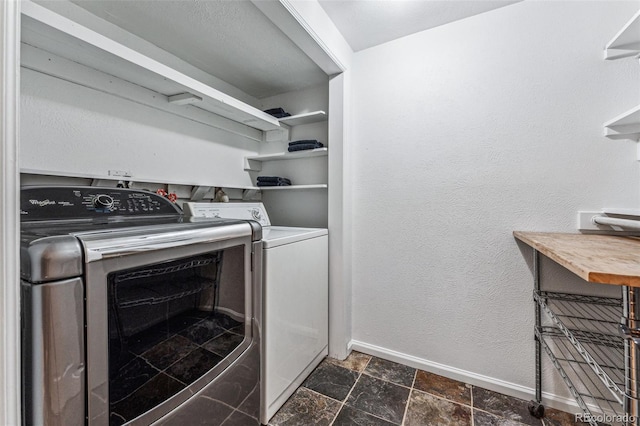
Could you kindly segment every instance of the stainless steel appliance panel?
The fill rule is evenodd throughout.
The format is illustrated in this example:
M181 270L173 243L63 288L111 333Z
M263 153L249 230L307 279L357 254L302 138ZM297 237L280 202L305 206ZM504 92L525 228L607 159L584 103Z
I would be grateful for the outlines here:
M22 346L24 367L23 372L23 413L25 425L70 426L85 425L85 398L84 303L84 291L81 277L52 283L40 284L21 283L22 299Z
M23 187L21 193L21 242L23 386L24 425L85 426L170 424L200 422L209 426L237 423L259 425L262 293L261 266L262 247L260 226L256 222L240 220L184 220L180 209L165 198L150 192L120 188L76 187ZM226 407L212 416L207 414L213 400Z

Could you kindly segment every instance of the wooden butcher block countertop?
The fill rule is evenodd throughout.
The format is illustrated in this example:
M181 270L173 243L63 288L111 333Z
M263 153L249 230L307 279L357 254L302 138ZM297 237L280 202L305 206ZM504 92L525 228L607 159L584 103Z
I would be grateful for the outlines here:
M520 240L574 273L589 282L640 287L640 239L633 237L561 233L543 233L514 231L514 237Z

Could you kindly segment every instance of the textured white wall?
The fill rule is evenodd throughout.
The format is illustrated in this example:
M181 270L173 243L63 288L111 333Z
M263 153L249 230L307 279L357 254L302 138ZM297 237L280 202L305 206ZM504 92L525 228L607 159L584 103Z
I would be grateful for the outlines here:
M514 242L512 230L575 231L576 211L607 206L639 207L639 176L635 142L604 139L602 123L639 104L640 80L637 60L604 62L603 47L639 8L640 2L584 1L526 1L355 53L353 73L353 336L355 347L366 347L420 364L436 363L491 378L516 388L534 386L532 278L530 270L530 251Z
M133 181L174 183L234 187L253 186L251 178L243 169L244 156L257 154L260 143L237 135L71 83L30 70L22 69L21 126L21 168L74 176L107 176L110 169L131 172Z

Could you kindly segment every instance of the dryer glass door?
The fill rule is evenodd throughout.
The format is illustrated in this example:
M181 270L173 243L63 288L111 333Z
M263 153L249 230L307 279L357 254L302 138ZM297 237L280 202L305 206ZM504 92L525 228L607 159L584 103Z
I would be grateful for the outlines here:
M110 426L127 423L148 425L175 409L223 373L227 367L249 347L253 338L251 323L253 315L251 258L252 244L250 236L177 246L186 240L173 235L172 242L164 243L162 235L152 236L142 235L120 243L128 246L117 253L113 252L87 265L87 353L89 400L89 425L103 425L107 416ZM159 249L140 249L139 243L152 240ZM84 241L88 248L88 258L98 251L88 241ZM208 230L199 230L197 235L204 236Z

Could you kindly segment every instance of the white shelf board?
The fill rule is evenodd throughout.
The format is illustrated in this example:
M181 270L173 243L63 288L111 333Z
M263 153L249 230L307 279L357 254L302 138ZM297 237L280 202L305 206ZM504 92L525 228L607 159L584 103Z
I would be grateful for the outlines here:
M605 51L605 59L615 59L633 56L640 55L640 10L634 16L614 37L606 46Z
M323 111L316 111L312 112L294 115L287 117L280 118L279 121L280 123L285 124L289 126L294 126L313 123L325 121L327 120L327 114Z
M194 105L176 105L168 101L168 97L162 95L157 92L123 80L115 78L111 75L85 66L73 61L65 59L51 53L23 43L21 47L21 72L25 77L32 73L38 73L104 93L195 121L208 126L243 136L259 142L263 140L264 132L210 112L204 110Z
M263 191L283 191L300 190L323 189L327 189L329 185L325 184L313 184L311 185L301 185L279 186L275 186L259 187L251 188Z
M640 104L634 108L609 121L604 123L605 131L605 136L611 139L628 139L636 141L640 141Z
M28 44L62 57L157 92L166 97L183 93L190 93L203 99L191 105L262 131L277 130L281 128L277 119L272 116L159 62L28 0L21 1L22 21L22 41Z
M328 148L324 147L310 150L305 150L290 152L285 152L247 157L248 160L253 160L262 162L266 161L289 160L301 158L311 157L328 156Z
M255 156L245 157L245 162L244 171L259 171L262 169L261 164L262 162L286 160L292 160L306 158L310 158L326 156L328 155L328 148L324 147L315 149L290 152L284 152Z
M106 174L80 173L67 170L61 170L49 169L45 170L28 168L21 168L19 172L27 174L78 178L99 180L112 181L129 181L149 183L168 184L168 180L145 176L137 176L134 172L132 176L115 176ZM188 179L178 180L172 178L170 183L175 185L196 186L204 186L208 185L212 187L218 187L231 189L248 190L255 190L260 188L249 185L239 185L229 182L219 182L202 184Z

